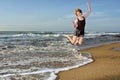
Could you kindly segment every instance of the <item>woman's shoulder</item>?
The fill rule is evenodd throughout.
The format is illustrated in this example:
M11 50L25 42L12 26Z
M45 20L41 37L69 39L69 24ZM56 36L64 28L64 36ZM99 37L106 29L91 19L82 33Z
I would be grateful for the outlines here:
M85 19L86 19L86 16L85 15L81 16Z
M82 16L82 19L77 17L77 21L80 21L85 20L85 16Z

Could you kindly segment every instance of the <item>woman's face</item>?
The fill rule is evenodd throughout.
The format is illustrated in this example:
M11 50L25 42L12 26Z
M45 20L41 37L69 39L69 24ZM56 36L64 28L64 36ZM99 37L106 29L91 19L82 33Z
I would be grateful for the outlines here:
M78 10L76 14L78 15L76 16L81 16L82 14L82 12L81 14Z

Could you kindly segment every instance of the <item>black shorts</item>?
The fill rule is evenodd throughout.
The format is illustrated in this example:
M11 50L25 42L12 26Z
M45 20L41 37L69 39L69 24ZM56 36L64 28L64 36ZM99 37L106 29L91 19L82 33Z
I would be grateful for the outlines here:
M81 31L77 29L74 31L74 36L81 37L79 36L84 36L84 31Z

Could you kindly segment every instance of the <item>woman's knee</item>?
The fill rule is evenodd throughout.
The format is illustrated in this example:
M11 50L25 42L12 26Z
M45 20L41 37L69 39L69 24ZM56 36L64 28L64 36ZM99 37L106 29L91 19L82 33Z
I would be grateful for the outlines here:
M80 45L82 45L82 42L77 43Z
M74 40L70 43L75 44L77 42Z

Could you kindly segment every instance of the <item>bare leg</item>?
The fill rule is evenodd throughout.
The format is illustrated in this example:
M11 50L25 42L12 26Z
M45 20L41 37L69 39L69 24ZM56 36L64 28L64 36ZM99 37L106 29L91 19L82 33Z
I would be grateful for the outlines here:
M75 45L78 44L79 40L80 39L76 39L75 44L74 42Z
M78 43L80 45L82 45L84 37L83 36L79 38Z
M72 44L76 45L76 41L77 37L75 36L74 35L71 39L70 35L65 35L65 37L67 37Z

